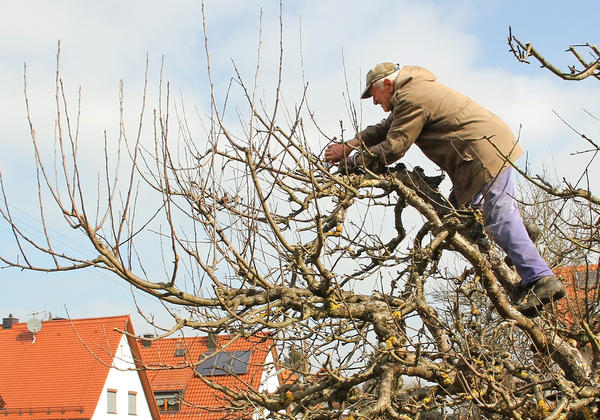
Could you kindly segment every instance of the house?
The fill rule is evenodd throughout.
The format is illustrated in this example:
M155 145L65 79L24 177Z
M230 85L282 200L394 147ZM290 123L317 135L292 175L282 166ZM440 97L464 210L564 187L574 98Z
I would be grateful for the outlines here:
M145 419L160 420L160 415L151 391L147 375L140 367L137 340L123 332L134 333L129 316L121 316L86 319L40 321L34 318L26 323L19 323L14 317L5 318L0 333L0 380L2 396L1 419L38 420L88 419L93 420Z
M581 320L585 320L590 323L590 327L597 333L600 328L600 297L599 293L600 287L599 283L598 264L594 265L570 266L559 267L554 269L555 274L562 279L567 291L566 297L557 303L557 310L561 314L561 318L566 325L571 328Z
M163 420L200 419L204 420L221 419L232 417L263 418L266 414L260 410L248 411L239 411L231 410L231 398L208 383L234 390L239 395L245 395L266 390L271 392L277 389L280 378L275 366L276 356L273 341L268 335L240 338L227 335L141 340L140 351Z

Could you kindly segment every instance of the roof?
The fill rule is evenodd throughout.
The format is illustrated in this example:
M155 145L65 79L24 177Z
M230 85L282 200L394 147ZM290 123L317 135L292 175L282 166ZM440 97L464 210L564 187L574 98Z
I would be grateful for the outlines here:
M205 379L234 390L239 394L248 393L251 389L258 390L269 352L273 351L273 340L266 336L242 338L234 338L228 335L219 335L217 347L223 352L241 352L235 354L250 352L246 373L235 375L222 373L216 376L195 374L196 370L203 355L210 354L208 347L208 336L195 337L160 339L153 341L149 347L143 345L139 346L142 359L148 371L148 377L154 392L181 391L183 401L178 412L162 412L160 418L169 420L188 419L198 415L204 420L227 418L223 408L228 406L226 395L202 381ZM177 349L180 355L176 356Z
M597 306L599 301L597 280L598 264L594 265L568 266L557 267L553 270L556 275L562 279L567 291L566 298L558 301L557 308L563 320L569 327L576 323L578 319L586 319L586 314L589 310L593 310L591 306Z
M9 329L0 329L0 384L2 384L2 397L6 405L0 414L5 419L15 418L32 420L37 419L78 419L91 418L101 395L113 358L123 334L114 330L133 332L129 315L111 317L69 320L54 320L42 322L42 327L35 335L27 329L27 323L16 323ZM136 346L135 340L128 340L130 345ZM137 349L132 349L135 355Z

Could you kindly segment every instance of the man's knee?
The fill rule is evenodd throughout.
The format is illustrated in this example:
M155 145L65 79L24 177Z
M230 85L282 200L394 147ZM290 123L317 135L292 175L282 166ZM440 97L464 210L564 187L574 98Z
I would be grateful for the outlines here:
M520 216L516 202L513 197L506 194L501 194L503 195L487 198L486 196L483 207L484 222L487 224L496 222L504 219L518 217L520 220Z

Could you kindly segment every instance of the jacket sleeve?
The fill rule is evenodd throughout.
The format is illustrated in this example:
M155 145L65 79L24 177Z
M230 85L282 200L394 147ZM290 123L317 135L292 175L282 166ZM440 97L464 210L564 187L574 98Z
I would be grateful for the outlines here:
M379 160L382 165L388 165L403 157L406 152L419 136L429 117L429 113L423 108L409 101L403 101L394 107L392 113L388 119L389 123L389 128L384 140L370 147L364 157L364 162L367 167L375 160Z
M369 126L359 133L356 137L360 140L361 144L363 144L368 147L370 147L378 144L385 140L391 124L392 117L391 115L386 119L382 120L379 124Z

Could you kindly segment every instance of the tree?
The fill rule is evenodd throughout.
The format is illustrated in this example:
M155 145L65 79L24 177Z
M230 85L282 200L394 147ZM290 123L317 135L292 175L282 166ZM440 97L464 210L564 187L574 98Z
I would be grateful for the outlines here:
M104 172L97 193L91 192L78 161L77 122L69 108L59 70L56 83L57 128L55 168L42 152L28 111L40 190L40 217L43 223L50 208L42 195L47 192L68 226L87 239L92 259L62 249L49 232L43 241L35 241L12 217L6 192L1 213L13 233L19 257L1 256L6 265L28 270L60 272L88 268L104 270L165 303L168 308L186 307L188 317L173 311L173 324L164 335L186 328L215 333L225 331L238 336L272 333L282 360L288 355L289 364L303 380L289 381L272 394L240 393L224 389L237 413L256 406L265 407L273 418L423 418L428 412L430 416L504 418L555 418L599 410L598 332L588 331L585 343L593 343L594 363L591 367L578 339L566 332L551 308L536 319L527 319L512 305L519 277L487 239L477 211L453 208L437 188L442 179L399 164L382 174L347 175L332 173L313 150L305 132L316 121L304 93L292 109L285 107L278 88L270 105L257 99L256 86L247 84L236 69L228 96L219 103L211 80L211 110L200 142L193 138L184 107L172 105L168 87L163 85L153 119L151 144L146 144L146 93L137 134L130 139L123 123L115 161L107 141ZM535 185L562 202L586 205L588 220L578 219L569 242L589 254L598 252L597 230L598 200L589 189L569 185L563 190L523 172ZM149 236L162 252L163 271L157 271L142 253ZM421 224L409 235L403 224L408 212L417 213ZM227 103L236 101L238 122L232 122ZM34 254L48 255L50 264L40 264ZM130 159L123 168L122 154ZM280 67L278 86L283 83Z

